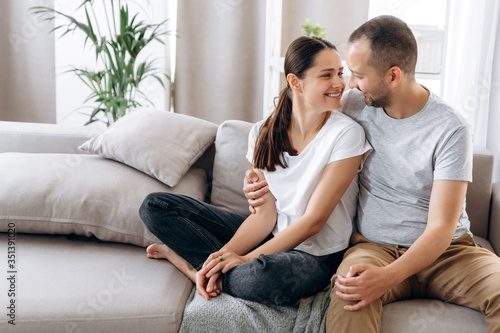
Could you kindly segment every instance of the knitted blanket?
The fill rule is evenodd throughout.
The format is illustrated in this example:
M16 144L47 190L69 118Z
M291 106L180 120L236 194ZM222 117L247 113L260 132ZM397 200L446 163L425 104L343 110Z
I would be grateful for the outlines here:
M258 303L237 298L224 293L212 298L208 301L198 294L194 287L186 304L179 333L205 333L209 332L232 333L260 332L279 333L283 332L298 333L321 333L325 332L326 315L329 304L330 285L318 294L303 299L291 306L269 306Z

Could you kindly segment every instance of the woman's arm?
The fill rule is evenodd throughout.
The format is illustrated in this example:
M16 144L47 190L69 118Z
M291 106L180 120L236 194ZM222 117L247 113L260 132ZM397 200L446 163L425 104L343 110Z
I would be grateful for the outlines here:
M275 199L270 191L263 196L266 198L266 203L258 207L255 214L251 214L240 226L229 242L223 246L220 250L210 254L199 273L208 278L220 271L225 273L236 266L245 262L243 256L253 249L267 237L275 227L277 218L277 212L275 203ZM253 171L262 179L266 179L262 171L256 169Z
M244 255L246 254L261 242L271 233L275 226L277 218L277 213L274 196L271 192L267 192L263 197L266 201L266 203L256 208L256 213L251 215L243 222L229 242L220 250L226 249L240 255ZM260 179L265 179L264 173L256 168L254 171Z
M250 261L262 254L268 254L289 251L293 249L307 239L320 231L328 219L332 212L352 181L358 170L362 160L362 155L330 163L325 169L309 200L304 215L267 242L244 256L246 261ZM266 202L267 205L267 200L264 195Z
M316 186L307 205L305 213L292 224L264 244L243 256L237 258L238 264L251 261L261 254L267 254L290 251L307 239L320 231L326 222L341 198L349 186L357 172L362 160L362 155L334 162L327 165ZM208 278L219 271L225 273L236 265L225 261L219 262L217 258L221 255L225 260L225 248L210 255L202 271ZM263 197L266 199L263 205L256 207L257 211L269 204L266 193ZM238 239L242 239L249 236L241 227L242 231L239 235ZM252 215L250 215L246 222L251 220ZM259 175L259 179L263 179L263 175ZM236 234L231 241L236 240Z

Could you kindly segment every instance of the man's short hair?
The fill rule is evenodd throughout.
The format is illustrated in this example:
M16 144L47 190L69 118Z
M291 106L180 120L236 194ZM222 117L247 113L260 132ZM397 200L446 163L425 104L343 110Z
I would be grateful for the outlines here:
M383 15L374 18L366 22L354 31L349 38L349 44L365 38L370 44L371 54L367 64L375 68L380 75L385 74L392 66L398 66L406 74L414 75L417 59L417 53L418 53L416 40L411 30L405 22L393 16Z

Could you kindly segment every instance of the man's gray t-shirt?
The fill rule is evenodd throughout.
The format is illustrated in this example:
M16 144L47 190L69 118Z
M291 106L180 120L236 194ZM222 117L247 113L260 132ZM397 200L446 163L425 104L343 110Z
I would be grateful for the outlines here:
M394 119L387 115L384 109L366 106L362 93L357 90L350 90L343 98L343 112L358 122L365 130L367 138L373 149L359 175L359 199L357 215L357 229L364 237L376 243L409 247L424 232L427 222L431 190L434 180L447 180L472 181L472 141L470 128L466 123L452 108L431 92L428 102L422 110L413 116L402 119ZM470 223L466 213L464 203L454 238L470 232Z

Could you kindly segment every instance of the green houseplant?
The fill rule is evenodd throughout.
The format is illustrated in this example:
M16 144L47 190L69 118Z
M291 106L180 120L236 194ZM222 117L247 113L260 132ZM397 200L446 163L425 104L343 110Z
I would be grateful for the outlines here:
M324 27L323 27L319 24L312 21L308 18L307 18L301 26L303 30L304 35L309 36L316 36L324 38L326 37L326 31Z
M30 8L33 15L40 15L42 20L50 21L58 17L63 19L64 24L54 27L52 31L63 29L62 37L71 32L82 32L85 36L85 43L92 42L91 46L95 53L95 59L94 68L80 68L72 67L68 72L74 73L92 91L83 103L92 102L90 117L86 125L102 119L109 126L125 114L130 109L142 105L146 102L153 104L141 89L141 83L149 77L156 79L164 87L167 80L170 88L174 85L167 74L160 71L157 65L158 59L151 59L143 61L138 61L138 57L147 45L153 42L165 43L160 37L173 33L162 28L166 20L156 24L150 24L138 19L138 14L131 16L127 5L122 5L121 0L102 0L106 16L105 22L101 22L102 28L97 20L94 8L96 0L82 0L77 10L83 10L85 15L85 21L79 21L73 17L49 7L39 6ZM110 10L106 9L109 4Z

